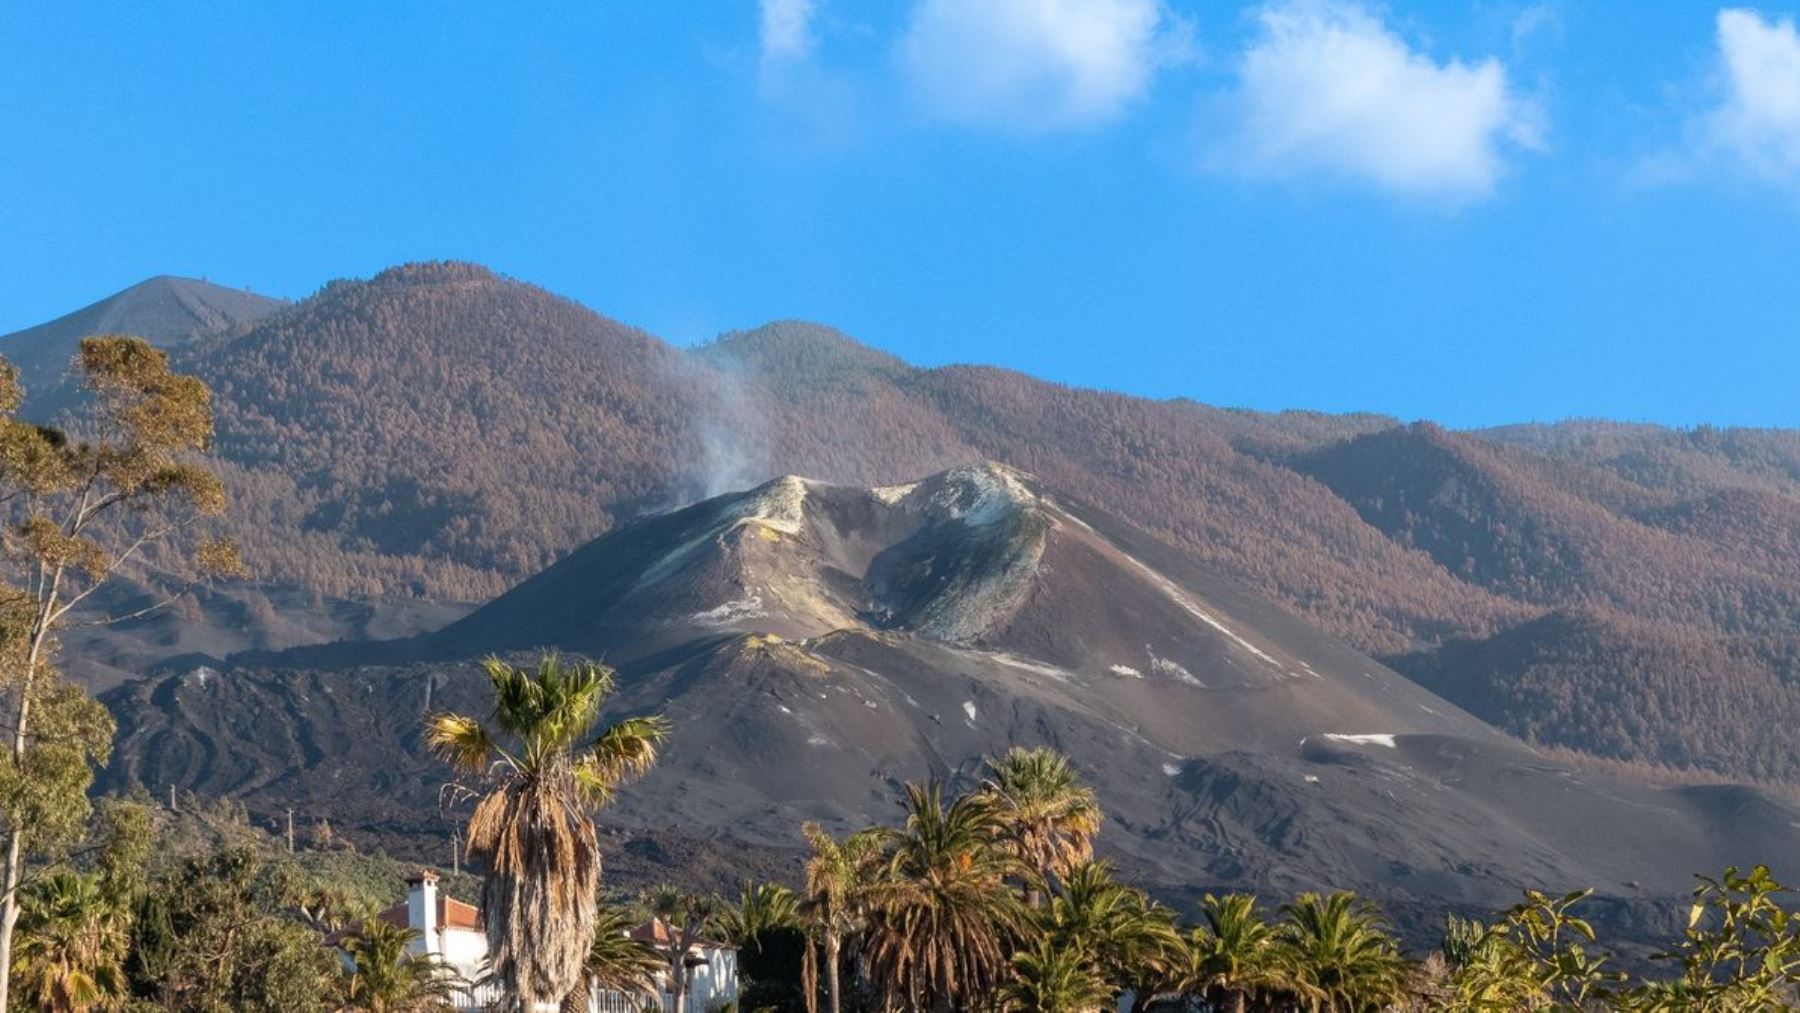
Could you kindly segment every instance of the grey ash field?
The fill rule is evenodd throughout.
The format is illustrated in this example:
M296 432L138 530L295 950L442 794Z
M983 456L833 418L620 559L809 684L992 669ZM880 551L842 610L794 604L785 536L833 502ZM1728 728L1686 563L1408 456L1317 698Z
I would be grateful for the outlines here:
M845 828L894 819L902 782L934 778L964 784L1008 745L1050 745L1066 753L1097 789L1108 813L1100 849L1162 895L1183 902L1208 889L1356 889L1381 899L1409 934L1429 936L1444 909L1506 907L1522 886L1598 888L1602 921L1626 937L1667 931L1695 872L1798 853L1800 812L1755 790L1735 787L1653 788L1565 768L1113 515L1051 493L1028 474L992 464L959 467L902 487L862 488L784 478L616 528L447 627L407 638L239 654L222 668L178 665L106 695L121 729L108 784L170 785L240 798L255 812L325 813L351 835L409 855L442 853L455 810L442 808L446 772L421 749L421 720L432 708L483 709L486 688L473 662L490 651L524 657L545 648L602 659L620 672L616 713L666 712L675 723L663 763L603 815L616 877L686 876L729 887L746 874L796 868L802 819Z

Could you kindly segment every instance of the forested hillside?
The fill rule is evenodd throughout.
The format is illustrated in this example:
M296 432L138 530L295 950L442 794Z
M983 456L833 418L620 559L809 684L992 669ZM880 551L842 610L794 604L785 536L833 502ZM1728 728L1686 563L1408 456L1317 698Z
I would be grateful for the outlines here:
M625 519L786 472L861 484L890 484L986 457L1035 473L1060 495L1122 516L1504 727L1533 739L1618 758L1793 780L1800 767L1782 729L1799 710L1800 433L1666 428L1592 421L1461 433L1369 415L1267 414L1070 388L980 365L919 369L819 325L783 321L685 351L532 286L465 264L416 264L332 285L276 315L184 347L178 357L218 391L220 445L236 496L232 519L261 580L336 596L484 600Z

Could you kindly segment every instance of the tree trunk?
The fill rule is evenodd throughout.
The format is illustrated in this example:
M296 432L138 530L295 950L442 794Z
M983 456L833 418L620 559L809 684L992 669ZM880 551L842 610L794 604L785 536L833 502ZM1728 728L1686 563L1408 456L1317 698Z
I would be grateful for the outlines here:
M1246 1013L1247 1005L1247 991L1243 990L1239 990L1234 993L1232 1003L1234 1013Z
M19 914L19 893L22 877L22 829L14 825L9 832L4 876L0 878L0 1013L5 1013L9 1008L13 934ZM55 608L57 585L60 579L60 569L50 584L49 598L40 605L38 615L32 626L30 647L26 661L26 673L21 685L12 748L15 769L24 769L29 718L36 671L48 628L48 618Z
M837 933L828 933L825 944L827 965L826 970L829 1009L829 1013L841 1013L840 980L839 968L841 941Z
M587 1013L589 1007L590 991L590 980L584 972L579 984L562 1001L560 1005L560 1013Z
M8 1009L13 934L19 911L16 901L19 874L21 869L22 835L16 828L9 835L4 879L5 901L0 906L0 1013Z

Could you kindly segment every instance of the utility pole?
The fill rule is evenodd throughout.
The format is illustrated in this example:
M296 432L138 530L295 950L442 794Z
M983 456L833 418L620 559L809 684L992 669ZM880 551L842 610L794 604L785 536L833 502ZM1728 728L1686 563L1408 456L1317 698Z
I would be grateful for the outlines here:
M295 836L293 816L293 810L290 806L286 811L286 829L287 849L290 854L294 853L295 849Z
M452 857L453 875L460 875L460 856L461 850L460 829L453 829L452 852Z
M172 782L169 786L169 808L172 812L177 810L176 797L176 787Z

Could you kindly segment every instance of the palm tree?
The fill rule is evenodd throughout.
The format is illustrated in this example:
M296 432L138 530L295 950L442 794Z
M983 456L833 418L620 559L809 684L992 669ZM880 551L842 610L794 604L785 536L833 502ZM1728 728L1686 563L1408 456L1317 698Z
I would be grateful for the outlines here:
M492 974L523 1007L553 1006L578 985L595 924L601 858L590 812L611 801L620 785L651 768L669 725L661 716L621 720L590 741L603 701L615 686L611 671L594 664L565 665L554 655L545 655L535 671L516 668L492 657L482 664L493 690L492 728L471 717L441 712L428 719L426 740L434 751L458 770L485 778L488 788L469 819L467 853L486 865L482 897Z
M75 1013L124 996L126 985L121 963L126 951L126 917L102 888L97 876L59 871L36 884L24 895L18 927L19 941L14 954L16 980L23 998L34 1008L61 1013Z
M1380 1008L1399 999L1404 990L1408 967L1377 909L1347 891L1324 896L1305 892L1283 908L1284 919L1274 933L1287 961L1294 988L1311 1010L1351 1013Z
M342 940L338 946L349 962L341 985L345 1009L373 1013L415 1013L451 1009L454 992L461 979L432 954L415 955L408 952L409 945L421 936L417 929L403 928L378 920L369 920L355 933Z
M1113 991L1089 955L1078 945L1057 942L1041 937L1033 949L1016 952L1011 959L1012 976L999 991L999 1008L1008 1013L1094 1013L1109 1006Z
M711 895L688 892L665 883L652 890L646 898L646 906L654 917L661 920L670 931L670 947L665 956L674 1013L684 1013L689 974L686 957L720 909L718 899Z
M1014 748L998 761L989 761L990 775L983 784L981 798L995 810L1001 834L1014 855L1047 885L1092 856L1092 841L1103 819L1094 790L1080 783L1065 757L1050 749ZM1035 908L1041 897L1035 886L1027 890L1028 902Z
M599 906L595 922L595 933L585 961L583 983L563 1002L563 1010L586 1012L590 991L609 991L631 996L655 998L659 990L659 977L666 969L665 959L654 946L632 936L637 920L622 906L602 902Z
M790 888L776 883L746 883L742 889L737 907L724 908L714 919L713 930L722 940L742 950L758 947L764 933L779 929L799 927L800 921L798 896Z
M804 824L803 832L813 851L805 867L804 896L800 905L801 920L818 947L810 941L806 949L803 973L808 1013L816 1013L817 997L818 949L823 948L829 1013L841 1013L840 960L845 937L859 930L863 922L869 883L883 854L880 833L864 830L838 842L815 823Z
M1203 996L1210 1004L1243 1013L1251 996L1262 992L1286 990L1288 979L1282 968L1273 929L1258 911L1255 896L1247 894L1227 894L1222 897L1208 894L1202 900L1201 913L1205 924L1193 932L1188 943L1190 966L1184 987Z
M922 1010L962 1008L993 991L1008 970L1010 948L1024 920L1016 899L1006 884L1024 871L1016 858L996 844L996 822L992 809L974 796L964 796L945 807L940 786L906 786L908 815L904 829L880 831L887 859L870 891L870 912L864 951L870 978L890 1002Z
M1035 921L1041 934L1059 945L1086 953L1113 995L1130 988L1136 991L1141 1005L1148 1005L1162 984L1174 975L1184 950L1171 911L1151 901L1144 893L1114 880L1110 862L1088 862L1072 867L1064 877L1061 892L1036 912Z

